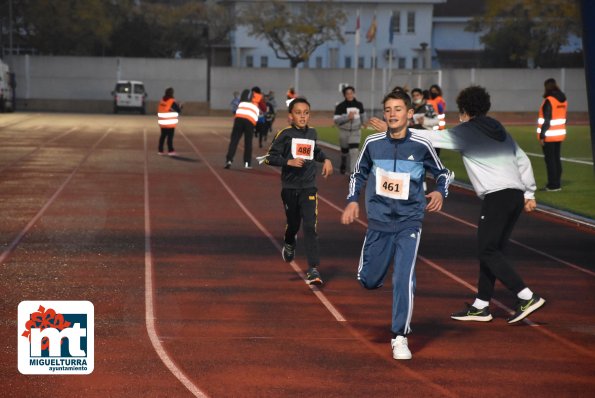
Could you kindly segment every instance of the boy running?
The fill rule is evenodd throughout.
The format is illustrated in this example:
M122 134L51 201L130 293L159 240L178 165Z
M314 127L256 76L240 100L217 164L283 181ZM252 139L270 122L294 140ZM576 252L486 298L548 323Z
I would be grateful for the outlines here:
M417 135L407 128L408 120L414 115L410 97L403 90L390 92L384 99L384 117L388 124L388 131L371 135L366 139L354 172L350 179L348 202L341 219L342 224L351 224L359 214L358 199L365 183L366 204L368 226L361 254L357 278L366 289L375 289L382 286L390 265L394 263L392 280L393 286L392 330L393 336L391 344L394 359L411 359L412 355L408 347L407 335L411 332L410 323L412 315L415 286L415 265L421 233L422 222L425 211L434 212L442 209L443 198L447 197L451 174L441 163L434 149L428 140ZM423 182L427 168L436 179L437 190L424 196Z
M331 162L316 143L317 134L315 129L308 127L310 112L310 103L304 98L295 98L289 104L288 109L291 126L280 131L276 136L263 160L266 164L282 167L281 179L282 183L281 197L283 202L287 221L282 256L286 262L291 262L295 256L296 236L303 219L305 245L309 268L306 277L308 284L321 285L323 282L318 270L319 262L319 250L317 230L317 206L318 200L316 184L317 165L314 161L322 163L322 176L326 178L334 172Z

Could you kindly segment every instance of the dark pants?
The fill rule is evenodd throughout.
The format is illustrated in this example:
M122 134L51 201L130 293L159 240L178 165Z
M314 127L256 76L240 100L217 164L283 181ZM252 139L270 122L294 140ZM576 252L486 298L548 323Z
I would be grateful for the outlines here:
M562 172L561 155L561 142L545 142L542 148L545 160L547 172L547 176L548 180L546 187L550 189L557 189L561 187L561 176Z
M256 132L258 136L259 142L259 148L263 147L262 142L267 140L268 132L270 128L269 122L264 121L266 122L262 123L257 123L256 128Z
M496 279L500 280L507 288L516 294L526 287L522 279L514 269L512 264L505 257L503 251L509 239L513 229L524 207L524 195L520 190L506 189L485 195L483 202L478 230L478 243L480 267L477 298L488 302L492 298Z
M303 220L303 232L308 263L309 267L315 267L319 265L319 248L317 230L317 206L318 200L316 188L298 189L287 189L283 188L281 192L281 197L284 205L287 221L284 242L290 244L295 244L296 236L301 224Z
M161 128L161 135L159 141L159 145L158 150L159 152L163 152L164 148L164 143L167 137L167 145L170 153L174 151L173 142L174 135L175 129L173 128Z
M243 134L244 137L244 162L251 164L252 150L252 137L254 133L254 125L249 120L242 118L235 118L231 134L231 137L226 158L227 161L233 161L237 148L239 142Z

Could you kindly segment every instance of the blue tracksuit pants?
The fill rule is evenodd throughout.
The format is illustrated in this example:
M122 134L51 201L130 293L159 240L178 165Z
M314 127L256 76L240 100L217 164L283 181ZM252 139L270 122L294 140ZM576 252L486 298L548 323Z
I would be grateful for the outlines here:
M410 227L397 232L387 232L371 230L367 230L361 254L357 278L366 289L375 289L382 286L390 266L394 264L392 280L393 288L392 324L392 333L405 336L411 332L410 324L413 310L413 304L416 280L415 275L415 265L421 234L421 228L415 227Z

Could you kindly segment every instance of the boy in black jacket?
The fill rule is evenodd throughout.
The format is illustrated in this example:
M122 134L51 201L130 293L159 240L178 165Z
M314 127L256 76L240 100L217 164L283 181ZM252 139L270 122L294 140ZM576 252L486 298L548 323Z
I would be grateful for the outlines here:
M323 283L317 268L319 264L319 256L318 237L316 229L317 223L317 205L318 201L316 183L317 166L314 161L322 163L322 176L326 178L334 172L331 162L316 144L317 136L316 130L308 127L308 123L310 115L310 105L305 98L296 98L290 102L288 107L289 117L292 124L278 133L274 139L264 160L266 164L282 167L282 188L281 195L285 210L287 220L282 257L287 262L291 262L295 256L296 236L303 219L305 245L309 268L306 277L307 284L319 284Z

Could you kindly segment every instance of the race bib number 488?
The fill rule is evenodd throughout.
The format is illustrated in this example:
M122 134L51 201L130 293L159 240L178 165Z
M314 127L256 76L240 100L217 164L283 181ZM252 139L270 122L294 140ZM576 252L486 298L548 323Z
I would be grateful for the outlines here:
M314 158L314 153L315 141L313 140L297 138L293 138L292 141L291 151L293 158L301 158L311 160Z
M376 172L376 194L390 198L400 200L407 200L409 195L410 173L400 173L388 171L377 167Z

